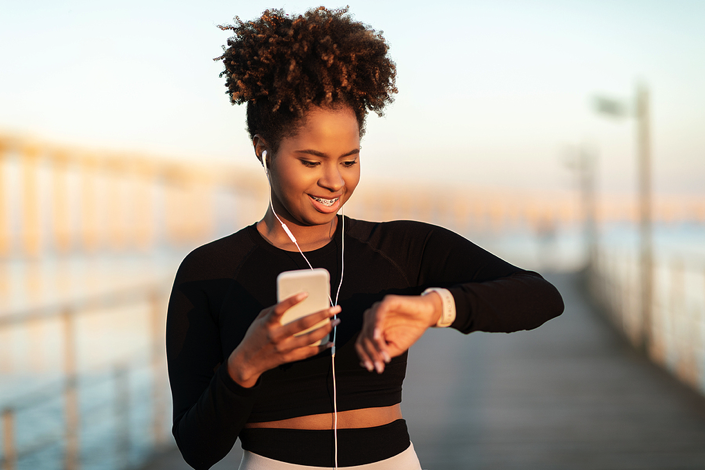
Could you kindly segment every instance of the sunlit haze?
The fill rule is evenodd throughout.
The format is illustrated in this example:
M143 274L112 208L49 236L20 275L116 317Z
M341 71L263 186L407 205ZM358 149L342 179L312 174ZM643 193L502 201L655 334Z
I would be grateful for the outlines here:
M632 101L637 82L647 85L651 94L654 176L657 192L705 192L705 46L705 1L528 1L404 2L356 1L349 4L355 18L383 31L398 69L398 97L381 119L371 114L362 152L363 178L423 180L483 187L568 188L574 183L563 161L567 147L588 143L599 155L600 187L609 191L631 191L635 184L635 120L611 120L594 113L590 99L597 94ZM316 4L299 2L143 1L112 2L66 1L4 2L0 19L0 131L18 132L56 141L112 149L141 150L162 156L256 164L245 129L244 107L232 107L226 95L221 63L213 61L230 35L215 27L238 17L252 19L268 7L283 7L288 13L300 13Z

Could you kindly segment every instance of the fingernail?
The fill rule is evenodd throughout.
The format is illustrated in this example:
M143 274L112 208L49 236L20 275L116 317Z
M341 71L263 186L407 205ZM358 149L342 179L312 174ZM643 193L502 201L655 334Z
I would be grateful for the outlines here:
M380 374L382 373L384 369L384 365L380 362L376 361L375 364L375 368L378 374Z
M307 296L308 294L305 292L301 292L297 294L295 299L297 300L301 300Z
M332 326L334 327L338 326L341 322L341 320L339 319L335 319L331 321Z
M372 372L374 369L373 364L369 361L365 361L365 368L370 372Z
M333 306L335 307L331 307L329 311L330 315L333 316L340 312L341 311L341 307L339 306Z
M379 329L375 329L373 334L373 338L375 339L379 339L381 336L380 330Z
M382 355L386 363L389 363L391 361L391 357L389 355L386 351L382 351Z

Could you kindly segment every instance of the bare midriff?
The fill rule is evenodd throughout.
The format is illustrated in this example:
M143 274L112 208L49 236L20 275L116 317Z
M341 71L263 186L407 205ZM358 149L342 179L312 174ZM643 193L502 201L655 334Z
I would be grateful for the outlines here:
M385 425L402 418L400 404L392 405L391 406L342 411L338 412L338 429L363 428ZM269 428L292 429L321 430L333 429L334 417L333 413L325 413L265 422L247 423L244 428Z

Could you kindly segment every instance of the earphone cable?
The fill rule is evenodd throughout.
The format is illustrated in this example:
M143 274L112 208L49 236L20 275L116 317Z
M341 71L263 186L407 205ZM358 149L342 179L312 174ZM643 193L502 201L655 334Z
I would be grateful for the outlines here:
M337 333L337 326L333 328L333 345L331 349L332 378L333 386L334 432L334 468L338 470L338 439L337 430L338 426L337 405L337 388L335 366L336 345ZM345 245L344 241L345 237L344 226L345 225L344 206L341 209L342 216L341 237L341 271L340 280L335 297L335 302L328 296L331 307L337 306L344 275L344 251ZM269 199L269 204L272 212L280 224L287 235L295 245L302 256L308 265L310 269L314 269L299 246L294 236L286 225L279 217L273 207L270 190ZM265 163L266 153L263 153L263 165L265 169L265 173L269 183L269 174ZM333 319L338 319L336 314Z

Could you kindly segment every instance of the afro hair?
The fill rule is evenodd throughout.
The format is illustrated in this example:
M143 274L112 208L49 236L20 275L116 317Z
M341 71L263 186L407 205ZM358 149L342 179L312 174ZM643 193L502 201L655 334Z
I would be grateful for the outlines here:
M234 36L228 39L223 55L215 59L224 61L225 69L219 76L226 75L226 86L232 104L247 103L247 130L251 138L259 134L276 150L282 137L295 134L309 109L316 106L335 108L350 106L356 115L361 136L364 132L365 117L370 110L381 116L386 105L392 102L395 92L396 66L387 54L389 48L382 35L361 22L353 21L346 8L332 11L320 6L294 18L279 9L267 10L256 20L245 22L236 17L234 25L218 26L223 30L233 30Z

